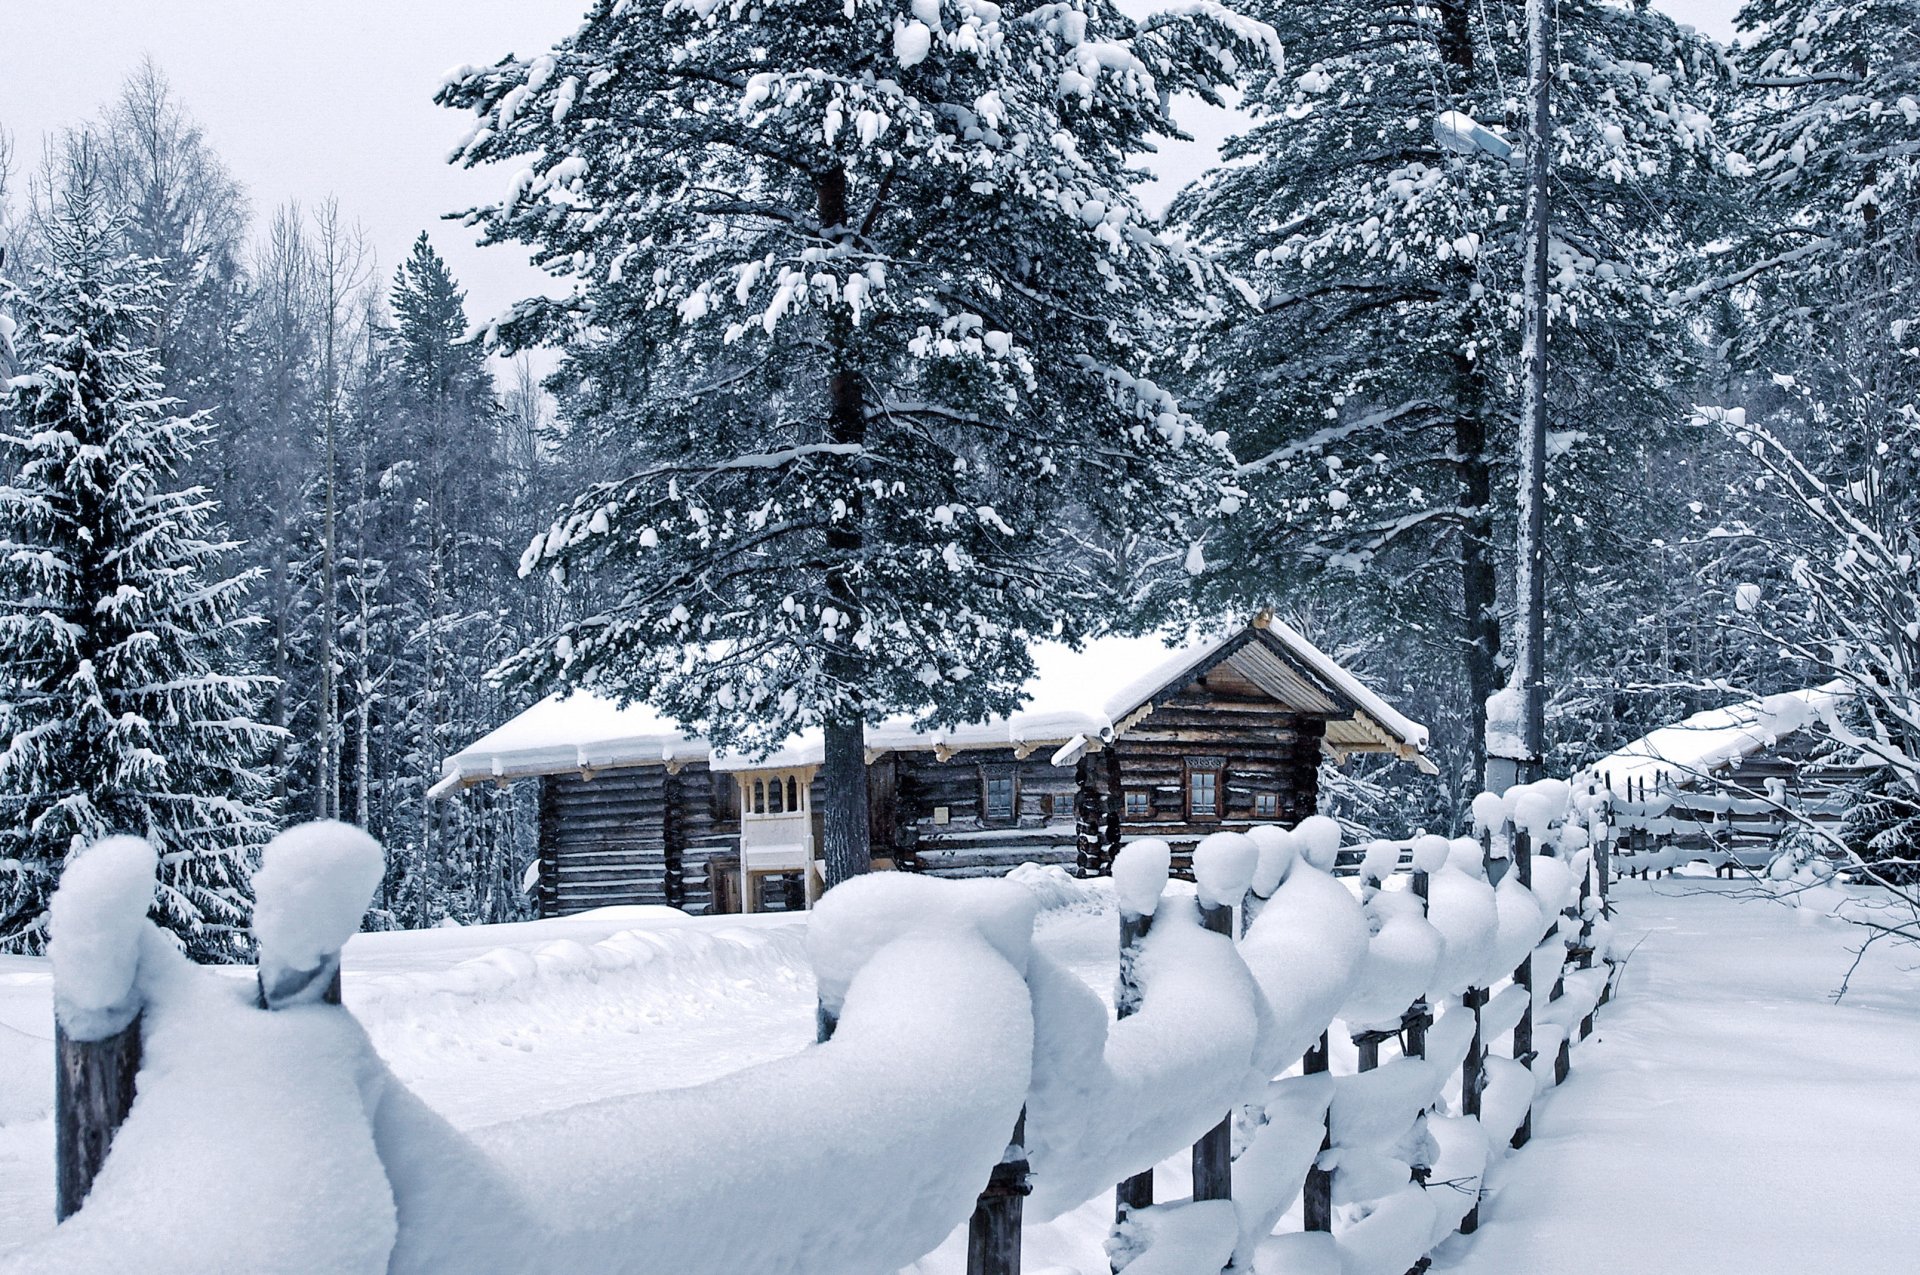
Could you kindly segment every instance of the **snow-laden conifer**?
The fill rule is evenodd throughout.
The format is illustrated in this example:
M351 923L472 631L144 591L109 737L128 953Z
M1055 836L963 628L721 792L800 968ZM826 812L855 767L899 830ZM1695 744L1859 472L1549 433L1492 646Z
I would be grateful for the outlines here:
M1499 672L1500 561L1520 386L1523 101L1527 78L1520 3L1357 4L1347 0L1253 0L1246 11L1271 22L1289 49L1287 71L1263 77L1249 98L1255 126L1226 145L1228 160L1176 203L1176 218L1257 286L1260 315L1196 341L1194 397L1204 420L1230 430L1252 503L1217 556L1238 566L1222 578L1263 597L1324 574L1341 597L1363 597L1417 626L1463 680L1477 737ZM1647 7L1580 0L1555 5L1560 72L1554 81L1550 360L1549 510L1556 557L1619 550L1599 540L1616 494L1610 456L1638 462L1649 431L1676 414L1669 393L1695 351L1667 293L1694 213L1707 202L1720 154L1710 115L1725 74L1711 46ZM1489 141L1475 149L1467 136L1476 126Z
M980 0L666 0L665 4L602 0L575 34L544 55L451 74L440 100L475 115L457 161L509 165L502 201L471 214L491 240L522 240L567 285L558 299L524 302L497 330L509 343L562 342L572 428L622 434L632 463L584 492L526 552L525 571L594 572L613 598L508 664L510 676L645 697L726 743L754 750L810 726L826 732L827 854L834 878L864 867L863 722L902 710L949 723L1007 707L1028 673L1031 634L1080 634L1116 602L1077 544L1117 544L1142 527L1183 555L1188 521L1233 500L1223 438L1204 432L1146 369L1157 344L1148 319L1219 309L1233 294L1209 262L1143 216L1128 163L1173 128L1165 107L1172 93L1214 94L1244 64L1278 58L1271 31L1204 0L1137 24L1104 0L996 5Z
M252 719L264 680L235 665L236 634L249 623L245 580L222 569L227 553L209 496L180 479L182 465L209 428L204 416L176 416L158 388L158 363L149 343L160 284L150 262L128 257L84 151L46 212L39 264L14 297L17 364L0 400L0 443L6 462L0 493L0 949L37 951L45 942L46 903L66 860L88 842L115 832L147 837L161 855L156 914L202 957L229 953L247 914L247 852L270 831L259 761L270 731Z

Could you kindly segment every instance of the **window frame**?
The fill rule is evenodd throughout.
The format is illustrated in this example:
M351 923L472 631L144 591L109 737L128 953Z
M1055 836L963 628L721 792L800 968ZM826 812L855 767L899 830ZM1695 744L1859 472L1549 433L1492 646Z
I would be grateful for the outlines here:
M1272 791L1260 791L1253 794L1253 817L1261 819L1277 819L1280 814L1280 794Z
M1010 824L1018 821L1020 804L1020 784L1017 770L1010 766L981 766L979 773L979 817L982 822ZM996 811L991 795L995 785L1004 782L1007 786L1007 803L1004 810Z
M1153 793L1150 789L1131 788L1123 791L1123 815L1129 819L1150 819L1155 815Z
M1183 813L1187 822L1217 822L1224 818L1226 791L1226 766L1224 757L1211 756L1185 757L1183 767L1182 799ZM1200 810L1195 807L1195 779L1203 775L1211 778L1212 798L1212 810Z

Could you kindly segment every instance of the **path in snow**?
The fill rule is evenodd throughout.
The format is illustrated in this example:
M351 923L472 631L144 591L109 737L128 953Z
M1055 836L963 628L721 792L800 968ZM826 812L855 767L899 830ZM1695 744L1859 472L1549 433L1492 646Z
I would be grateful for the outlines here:
M1496 1171L1479 1235L1450 1239L1435 1267L1462 1275L1655 1272L1719 1275L1845 1271L1858 1274L1920 1271L1920 1222L1907 1202L1920 1149L1920 975L1912 948L1871 951L1841 1002L1833 1003L1857 932L1833 920L1738 896L1743 886L1701 877L1616 885L1622 944L1639 944L1622 977L1620 996L1599 1013L1595 1037L1574 1051L1574 1075L1537 1110L1533 1142Z

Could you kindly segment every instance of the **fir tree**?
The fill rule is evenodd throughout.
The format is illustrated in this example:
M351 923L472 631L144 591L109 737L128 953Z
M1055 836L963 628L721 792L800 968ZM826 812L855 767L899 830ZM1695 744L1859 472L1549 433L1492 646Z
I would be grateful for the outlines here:
M478 116L459 159L528 163L503 202L470 214L492 241L519 240L575 287L563 300L525 302L499 332L510 343L563 342L573 426L626 439L630 467L585 491L525 556L524 570L598 575L612 600L509 663L510 677L647 698L726 745L755 750L812 727L825 733L826 855L832 881L866 868L863 723L900 711L947 723L1013 707L1034 634L1077 636L1116 606L1110 589L1069 546L1143 530L1183 544L1189 519L1236 499L1220 467L1224 447L1145 374L1157 339L1144 316L1220 306L1221 276L1142 215L1129 162L1174 129L1164 103L1180 91L1212 98L1241 61L1277 54L1270 31L1206 2L1136 25L1105 0L998 5L962 0L600 2L579 31L545 56L455 74L440 100Z
M199 957L233 954L246 917L248 849L270 831L260 761L270 732L252 719L265 680L235 666L236 636L254 620L246 611L246 580L221 569L232 546L222 541L205 491L182 484L179 472L209 427L203 416L176 417L158 390L159 364L150 343L161 285L150 262L122 255L123 231L108 212L90 157L83 147L45 219L43 259L18 298L18 369L0 403L9 480L0 490L0 785L0 949L34 951L45 942L45 906L66 859L85 843L112 832L142 834L157 844L163 866L156 913Z

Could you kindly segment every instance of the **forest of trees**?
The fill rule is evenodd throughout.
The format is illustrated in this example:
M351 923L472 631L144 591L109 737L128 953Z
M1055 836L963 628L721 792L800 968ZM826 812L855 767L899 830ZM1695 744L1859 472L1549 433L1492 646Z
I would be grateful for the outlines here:
M259 832L296 817L335 816L367 826L392 852L375 920L400 927L519 916L532 810L505 788L428 801L441 757L560 684L644 696L746 748L819 727L842 777L859 767L862 723L898 711L954 721L1009 705L1031 640L1275 607L1433 728L1438 782L1364 766L1328 775L1338 813L1388 831L1459 828L1484 766L1487 699L1507 677L1520 345L1521 167L1441 146L1434 121L1451 110L1524 144L1520 4L1242 0L1135 23L1106 0L998 7L960 1L600 4L553 51L451 75L439 100L473 119L456 162L524 167L510 198L462 214L486 241L522 244L559 284L474 338L460 287L424 235L390 272L337 204L253 214L243 188L152 64L33 168L0 148L10 386L4 413L0 665L0 950L36 947L45 891L72 836L74 777L131 748L162 758L126 788L222 804L204 843L177 836L181 932L220 948ZM1912 3L1752 0L1730 51L1640 4L1563 0L1556 6L1548 580L1549 770L1563 774L1660 724L1728 698L1844 678L1861 704L1848 742L1892 763L1861 806L1855 834L1886 858L1920 846L1920 650L1914 202L1920 63ZM51 510L84 496L46 441L70 329L112 356L96 426L134 419L155 438L146 486L170 502L183 603L219 613L163 654L162 682L229 699L217 749L159 729L206 713L129 683L127 707L74 687L121 566L81 581ZM1245 128L1162 217L1143 207L1135 178L1184 96L1238 103ZM828 854L853 855L861 784L829 808ZM547 379L487 359L545 347L564 356ZM31 741L85 728L100 741L61 752ZM125 714L156 722L152 742L130 738Z
M247 917L246 858L273 829L297 818L340 817L370 828L393 852L373 921L396 926L511 919L527 912L519 883L530 845L529 812L505 793L449 803L424 799L442 758L515 707L482 674L550 626L553 597L516 579L520 551L565 470L553 446L552 410L529 371L501 387L469 332L462 291L423 235L392 273L377 272L372 250L340 206L283 207L260 219L158 67L141 66L94 123L60 138L38 167L5 167L12 388L1 404L9 482L0 497L5 755L0 755L0 949L37 946L46 894L72 839L114 829L151 833L168 863L200 863L169 924L206 952L226 951ZM94 339L128 362L87 416L99 439L70 426L73 450L113 437L117 416L136 415L153 434L148 489L174 503L171 530L194 541L192 563L153 563L146 575L184 593L233 586L169 612L157 592L121 626L165 624L180 631L184 650L122 673L98 705L71 684L72 665L112 639L85 634L63 651L34 635L89 629L99 596L147 586L116 550L147 533L136 512L100 542L98 579L37 565L90 521L74 467L41 453L71 405L47 401L27 380L60 358L59 324L86 323L81 296L101 304ZM68 814L81 774L102 774L101 747L150 753L137 807ZM160 704L134 687L221 681L227 702ZM157 739L131 739L112 725L130 711L153 721ZM70 500L78 527L36 525ZM210 741L207 721L237 724ZM43 732L61 748L27 748Z

